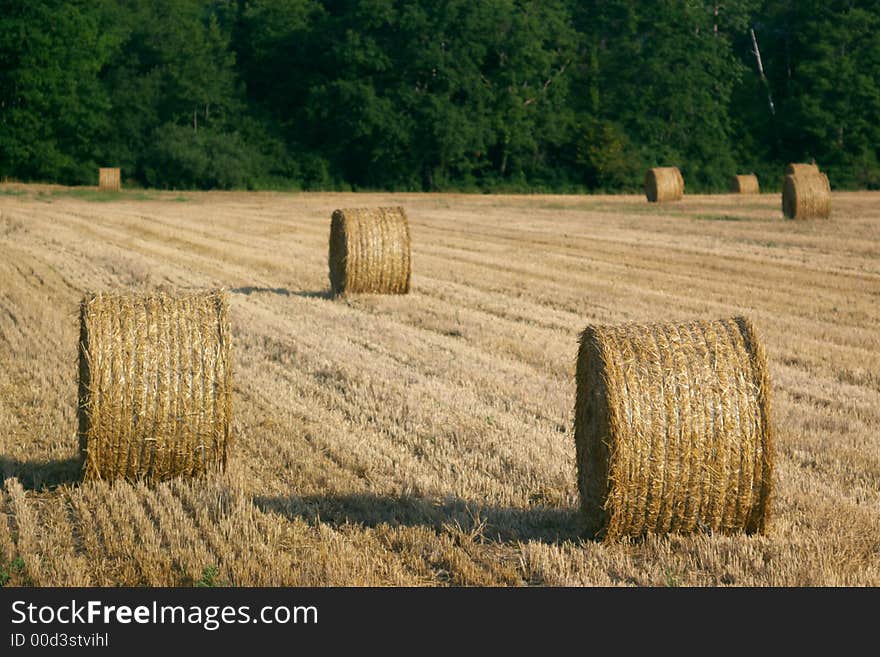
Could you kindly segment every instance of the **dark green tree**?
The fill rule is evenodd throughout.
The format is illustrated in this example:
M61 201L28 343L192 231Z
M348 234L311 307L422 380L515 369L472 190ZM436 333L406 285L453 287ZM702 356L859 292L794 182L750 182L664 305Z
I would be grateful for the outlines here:
M36 2L21 0L1 0L0 5L0 175L68 183L96 182L100 148L95 148L108 123L109 96L99 78L100 71L107 63L118 40L114 28L103 23L100 8L92 2L51 0Z
M690 191L720 190L734 172L757 172L766 190L778 185L785 161L817 159L837 187L880 187L880 0L665 0L659 3L628 0L162 0L146 4L135 0L0 0L0 176L93 183L97 165L121 165L125 179L159 187L305 187L316 188L638 190L646 167L662 163L681 166ZM758 70L755 41L760 44L764 75Z
M880 140L880 3L875 0L858 0L825 2L805 1L774 1L765 3L758 31L766 44L765 66L771 89L776 99L777 115L774 123L777 133L776 148L771 155L779 163L815 159L829 173L834 186L880 187L878 148Z

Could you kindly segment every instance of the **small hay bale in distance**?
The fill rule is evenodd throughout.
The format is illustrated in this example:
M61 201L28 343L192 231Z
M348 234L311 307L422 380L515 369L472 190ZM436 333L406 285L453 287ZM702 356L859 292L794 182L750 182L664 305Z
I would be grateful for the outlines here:
M768 370L764 351L751 323L745 317L710 321L610 326L588 326L581 336L576 375L575 441L581 509L590 534L608 540L648 534L687 533L709 530L720 533L764 532L768 516L773 459Z
M180 476L188 477L224 469L231 435L231 398L232 390L228 301L224 291L181 294L91 294L82 299L80 313L79 368L79 443L84 460L84 479L161 481Z
M685 189L685 185L683 177L680 171L677 167L673 167L676 177L678 184L679 190L679 194L683 197Z
M121 177L119 168L99 168L99 184L98 186L100 191L121 191Z
M644 185L646 197L649 202L664 202L682 200L684 193L684 181L679 169L675 167L656 167L650 169L646 172Z
M377 208L339 209L332 213L329 247L329 277L333 294L358 293L405 294L410 291L411 267L411 244L407 215L403 207L381 207Z
M736 175L732 176L729 187L731 192L737 194L760 194L760 188L757 176L754 174L744 174L742 175Z
M826 219L830 217L831 196L830 183L826 174L822 173L801 173L793 175L787 175L784 180L782 196L782 208L784 216L791 219L808 219L817 218Z
M821 173L819 167L813 163L791 163L786 166L785 175L815 174Z

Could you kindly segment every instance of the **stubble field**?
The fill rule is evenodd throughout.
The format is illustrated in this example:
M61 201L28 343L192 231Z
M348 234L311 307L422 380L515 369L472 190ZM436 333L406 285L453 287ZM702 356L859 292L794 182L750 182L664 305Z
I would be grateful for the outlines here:
M834 193L832 221L794 222L781 219L779 196L688 196L682 203L649 207L643 197L125 192L108 203L101 194L50 187L0 186L0 535L0 580L9 585L708 585L880 585L880 193ZM605 544L583 539L578 516L573 439L574 369L578 334L586 324L736 316L752 317L768 350L777 441L773 518L769 535L665 537ZM234 441L226 473L154 486L79 482L76 430L78 303L86 290L228 288L234 340ZM359 296L336 300L328 298L327 249L330 214L336 208L400 204L408 208L413 242L413 292L405 297Z

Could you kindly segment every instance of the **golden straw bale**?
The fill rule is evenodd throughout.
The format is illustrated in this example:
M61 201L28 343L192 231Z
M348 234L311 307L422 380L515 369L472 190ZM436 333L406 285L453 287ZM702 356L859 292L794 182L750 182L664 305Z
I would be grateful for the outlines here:
M98 186L100 191L115 191L117 192L121 190L121 177L119 168L99 168L99 184Z
M768 517L774 447L769 404L769 383L765 353L751 323L742 317L722 320L587 327L581 336L576 375L575 442L581 507L589 533L610 540L625 536L706 531L725 533L764 531Z
M820 173L820 170L816 164L812 163L791 163L786 166L785 175L812 174L816 174Z
M655 167L646 172L644 185L646 197L649 202L677 201L682 199L684 192L684 181L679 169L675 167Z
M793 219L830 218L831 197L830 184L827 175L823 173L807 173L805 174L789 175L785 176L782 195L782 209L785 217Z
M729 187L732 193L743 194L760 194L760 189L758 179L755 174L747 174L743 175L736 175L731 178Z
M192 476L225 468L231 429L231 402L232 388L227 294L221 291L176 295L98 294L85 296L80 309L79 376L79 425L80 447L84 457L84 478L160 481L178 476Z
M329 247L329 276L333 294L355 293L407 294L410 290L411 268L411 245L408 220L403 207L382 207L369 209L338 209L332 214Z
M685 189L685 185L683 177L679 168L677 167L673 167L678 185L679 193L680 196L683 197Z

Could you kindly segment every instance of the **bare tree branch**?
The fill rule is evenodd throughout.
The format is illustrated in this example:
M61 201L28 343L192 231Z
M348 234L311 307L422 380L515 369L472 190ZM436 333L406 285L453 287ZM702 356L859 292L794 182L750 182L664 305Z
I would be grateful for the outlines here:
M775 115L775 107L773 102L769 84L765 75L759 48L754 29L751 27L750 32L753 45L753 54L755 55L760 76L767 89L768 103L771 114Z

